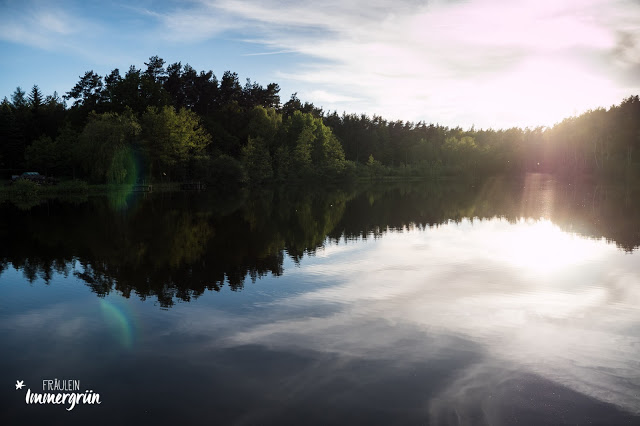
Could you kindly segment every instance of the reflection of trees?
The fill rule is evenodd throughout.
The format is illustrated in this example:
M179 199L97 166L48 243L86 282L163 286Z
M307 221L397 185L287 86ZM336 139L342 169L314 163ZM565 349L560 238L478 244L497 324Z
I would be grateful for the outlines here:
M531 174L519 179L492 178L472 185L452 183L448 184L423 183L410 185L402 184L382 186L378 185L361 192L350 202L343 218L330 235L333 239L343 236L351 238L374 236L387 229L400 229L411 224L423 227L431 227L451 221L458 222L465 218L487 219L500 216L513 224L521 218L548 218L565 231L573 232L588 238L604 238L615 243L620 248L629 252L640 245L640 187L603 185L584 182L554 182L545 174Z
M282 275L285 252L296 261L325 244L328 237L330 241L381 235L389 229L401 229L407 226L429 227L466 218L485 218L502 217L514 223L521 217L548 218L565 230L596 238L606 237L628 252L640 245L640 199L637 188L553 182L542 175L531 175L519 180L492 179L474 185L429 183L377 185L351 193L343 191L271 190L225 200L216 199L212 194L161 193L127 200L126 209L113 210L107 197L76 205L50 201L25 212L8 205L2 207L4 223L0 228L0 237L5 244L0 246L0 270L6 269L8 263L21 270L29 282L41 277L48 283L56 273L72 274L81 279L99 296L115 291L129 297L132 293L142 298L155 297L164 306L171 306L176 299L187 301L209 290L217 291L226 284L233 290L240 290L249 276L253 281L267 274Z
M11 206L5 206L4 216L11 225L0 230L1 240L14 242L0 248L3 269L10 261L30 282L40 277L49 283L54 272L71 273L81 279L98 295L105 295L115 290L128 297L133 293L142 298L153 296L164 306L170 306L175 299L188 300L201 294L206 290L219 290L225 283L234 290L241 289L248 275L253 281L267 274L282 275L285 250L296 260L322 246L327 234L341 217L348 197L341 191L308 193L301 190L297 192L264 191L243 202L236 199L221 201L206 193L194 194L177 193L160 194L136 200L127 200L127 210L112 210L109 198L95 199L78 207L52 202L33 208L26 216Z

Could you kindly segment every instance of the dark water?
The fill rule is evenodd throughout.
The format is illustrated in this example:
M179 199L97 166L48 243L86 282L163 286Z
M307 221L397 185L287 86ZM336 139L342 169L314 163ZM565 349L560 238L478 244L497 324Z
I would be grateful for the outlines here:
M401 184L326 191L304 188L222 198L209 193L162 193L97 197L72 202L49 201L37 206L2 204L0 231L0 390L1 424L496 424L640 424L640 190L627 186L558 183L543 175L529 175L521 180L493 179L477 184ZM43 380L80 380L78 393L89 389L100 395L101 405L78 404L69 412L69 404L26 404L26 390L43 394ZM17 380L25 381L23 389L15 389Z

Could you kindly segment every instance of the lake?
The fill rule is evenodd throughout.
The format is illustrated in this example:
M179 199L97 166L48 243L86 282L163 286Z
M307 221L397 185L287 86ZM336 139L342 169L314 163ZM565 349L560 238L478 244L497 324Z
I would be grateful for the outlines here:
M125 193L30 205L1 204L0 340L2 344L0 403L3 424L392 424L640 424L640 208L640 187L555 181L548 175L531 174L518 178L494 178L473 183L374 183L353 188L273 190L221 196L208 192ZM98 394L100 405L85 397L76 404L28 401L29 395L75 393Z

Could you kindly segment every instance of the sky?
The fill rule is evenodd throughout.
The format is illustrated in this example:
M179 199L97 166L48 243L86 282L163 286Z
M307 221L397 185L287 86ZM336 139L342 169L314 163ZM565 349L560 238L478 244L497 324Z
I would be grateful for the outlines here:
M126 2L67 0L0 0L0 97L10 96L18 85L28 91L35 83L47 94L64 94L90 69L104 76L116 67L125 72L131 64L141 69L150 56L158 55L168 63L188 63L197 70L212 70L220 78L225 70L237 72L242 82L248 78L265 86L272 81L280 84L283 103L295 92L300 99L332 111L383 116L392 120L407 120L477 128L550 125L590 109L618 104L626 97L640 93L640 2L636 0L499 1L327 0L322 2L301 0L149 0Z

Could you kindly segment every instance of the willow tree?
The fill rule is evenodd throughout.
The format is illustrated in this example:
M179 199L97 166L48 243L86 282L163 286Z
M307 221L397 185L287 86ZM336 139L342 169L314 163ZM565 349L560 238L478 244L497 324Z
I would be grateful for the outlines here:
M92 112L89 116L89 120L79 137L76 155L83 167L93 181L98 182L125 183L134 178L136 173L135 165L132 159L132 153L138 143L138 137L140 133L140 126L130 109L121 114L111 113L96 114Z

